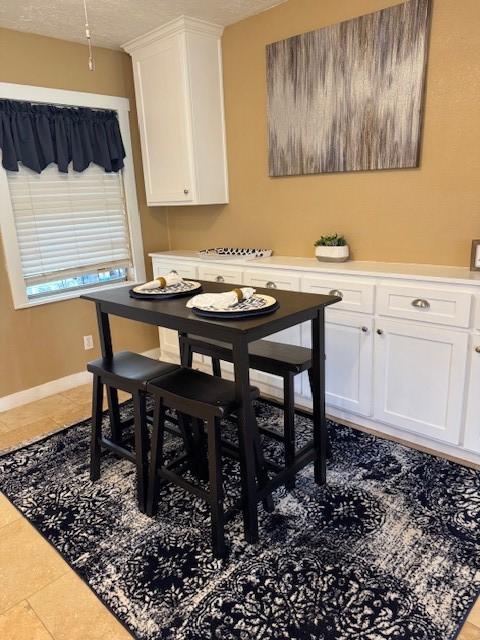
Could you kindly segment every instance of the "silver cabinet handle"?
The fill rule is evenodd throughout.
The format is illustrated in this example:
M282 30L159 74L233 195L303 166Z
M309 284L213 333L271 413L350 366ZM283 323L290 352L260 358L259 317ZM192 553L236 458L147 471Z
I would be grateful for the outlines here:
M266 287L269 288L276 289L277 287L276 283L272 281L268 281L266 284Z
M382 331L384 330L378 329L377 328L376 333L379 335L383 335L384 332Z
M362 332L367 333L368 333L368 327L364 326L362 326L361 329Z
M329 295L335 296L340 298L343 299L343 293L340 291L336 289L333 289L329 291Z
M480 355L480 346L476 346L475 349L476 353L479 353Z
M215 281L219 283L224 283L225 281L223 276L219 275L217 277L216 275Z
M414 299L411 303L412 306L420 309L429 309L431 304L427 301L429 300L421 299L417 299Z
M189 192L189 189L188 188L184 188L184 193L186 196Z

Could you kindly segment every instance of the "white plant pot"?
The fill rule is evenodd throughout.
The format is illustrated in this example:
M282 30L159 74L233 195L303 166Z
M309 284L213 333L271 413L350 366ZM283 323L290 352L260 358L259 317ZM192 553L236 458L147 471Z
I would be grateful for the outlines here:
M347 244L343 246L315 246L315 255L319 261L336 262L344 262L348 260L349 256L349 248Z

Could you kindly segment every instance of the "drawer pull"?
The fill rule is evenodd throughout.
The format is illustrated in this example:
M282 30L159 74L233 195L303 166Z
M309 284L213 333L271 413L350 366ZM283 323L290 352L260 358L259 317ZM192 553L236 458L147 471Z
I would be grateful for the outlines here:
M186 196L189 192L189 189L188 188L184 188L184 193Z
M428 309L430 308L430 304L427 300L423 299L417 299L419 298L412 300L411 305L413 306L420 309Z
M340 291L336 289L333 289L329 291L329 295L335 296L340 298L343 299L343 293Z
M383 336L383 330L379 329L378 330L377 328L376 333L381 336L382 334Z
M274 281L269 281L266 283L266 287L269 288L276 289L277 287L277 286Z
M364 326L362 326L361 329L362 332L367 333L368 333L368 327Z
M224 283L225 281L223 276L219 275L217 277L216 275L215 281L219 283Z
M476 353L479 353L480 355L480 346L476 346L475 349Z

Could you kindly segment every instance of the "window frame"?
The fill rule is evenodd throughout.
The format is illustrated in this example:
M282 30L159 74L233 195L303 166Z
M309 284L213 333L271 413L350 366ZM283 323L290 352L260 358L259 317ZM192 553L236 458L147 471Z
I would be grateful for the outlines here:
M130 106L128 98L73 91L61 90L0 82L0 98L7 99L71 106L113 110L117 112L120 130L126 154L123 171L123 184L130 236L130 244L133 267L128 279L119 283L100 285L62 292L36 299L28 299L26 289L26 285L23 275L19 248L6 170L0 165L0 231L2 236L6 267L9 279L14 308L21 309L76 298L88 292L118 287L145 280L145 261L136 189L129 121Z

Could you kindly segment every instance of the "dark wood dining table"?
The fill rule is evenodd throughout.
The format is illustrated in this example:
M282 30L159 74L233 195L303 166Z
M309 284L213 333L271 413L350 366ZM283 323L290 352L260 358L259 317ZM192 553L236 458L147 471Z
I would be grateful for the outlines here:
M257 504L272 491L313 461L315 482L319 485L326 483L326 458L327 440L325 408L325 308L341 299L336 296L277 290L273 293L279 304L278 309L271 314L232 320L200 317L186 307L187 297L149 300L135 299L129 296L130 285L87 293L80 297L95 303L102 356L107 359L113 355L109 317L112 315L177 331L179 336L189 334L222 341L232 345L235 389L238 406L239 451L242 483L242 507L244 519L244 530L246 542L256 542L258 538L258 519ZM266 485L259 489L256 478L255 451L255 440L258 436L249 390L250 385L248 344L304 322L311 322L312 352L313 439L298 451L293 464L276 474ZM112 426L120 423L117 390L109 388L107 396ZM242 286L202 281L203 292L223 292ZM272 289L256 289L257 293L272 295ZM112 430L112 439L119 438L120 434Z

